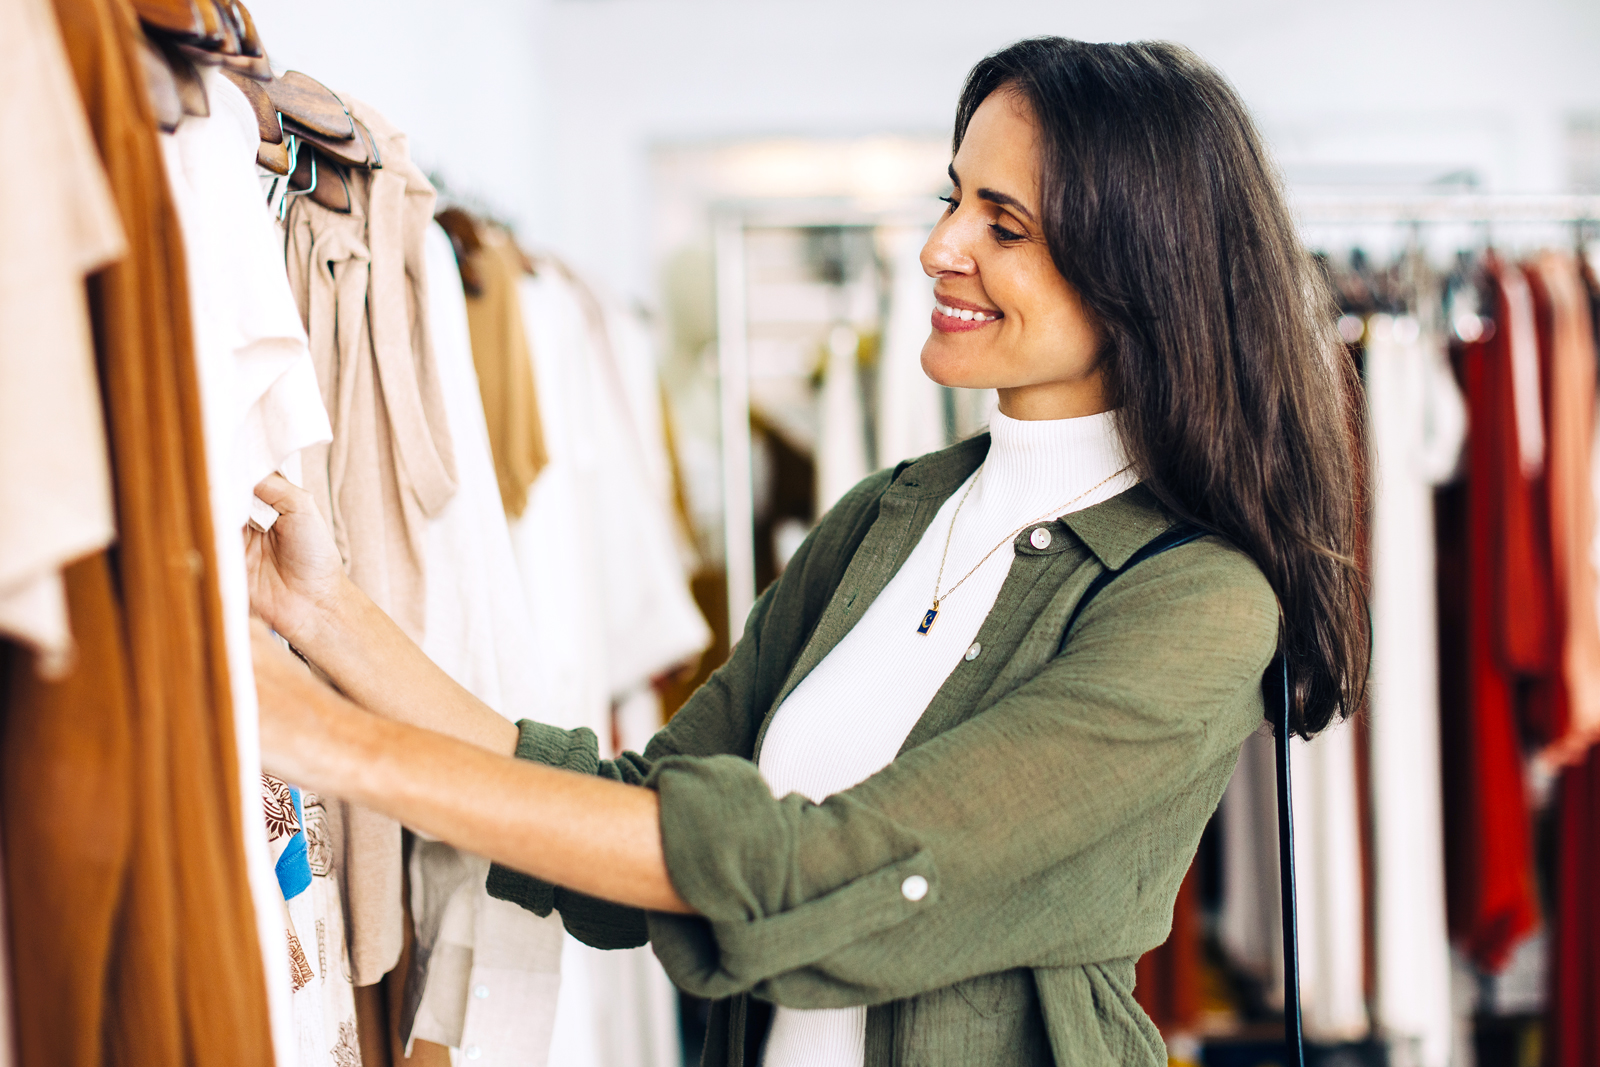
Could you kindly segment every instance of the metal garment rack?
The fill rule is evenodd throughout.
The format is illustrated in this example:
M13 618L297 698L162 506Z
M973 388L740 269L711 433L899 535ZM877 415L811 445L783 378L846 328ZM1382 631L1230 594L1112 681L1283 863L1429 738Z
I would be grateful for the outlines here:
M937 216L930 198L871 200L848 199L803 199L776 201L737 201L718 205L713 214L722 479L723 483L725 568L730 639L737 640L757 596L753 522L752 447L749 418L750 389L745 238L750 229L838 227L930 226Z
M907 225L930 225L936 213L927 198L889 200L811 199L725 202L713 210L722 477L723 481L725 568L730 631L735 640L756 599L751 440L749 424L749 359L745 236L750 229ZM1416 195L1308 194L1290 196L1290 206L1300 225L1563 223L1600 225L1600 196L1449 193Z

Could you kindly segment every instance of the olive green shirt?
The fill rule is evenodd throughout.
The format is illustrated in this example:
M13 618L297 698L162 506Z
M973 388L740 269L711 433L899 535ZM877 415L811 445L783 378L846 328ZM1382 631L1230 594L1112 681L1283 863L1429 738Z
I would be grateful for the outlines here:
M766 727L782 700L854 625L912 551L943 501L975 470L989 447L986 435L865 479L823 519L753 610L731 657L650 743L645 752L600 762L594 735L522 721L519 757L657 789L670 881L699 916L646 913L601 901L495 866L489 892L542 914L556 907L573 935L602 949L650 943L669 975L683 990L716 1001L703 1063L712 1067L757 1067L772 1003L801 1009L868 1005L866 1067L1165 1065L1162 1038L1132 998L1136 958L1166 939L1176 892L1248 736L1263 720L1261 677L1277 646L1278 611L1270 585L1247 555L1211 536L1153 557L1115 578L1085 609L1061 644L1074 605L1099 573L1117 568L1173 522L1144 486L1047 524L1054 535L1042 550L1018 534L1013 565L978 635L983 654L954 668L889 767L817 805L796 794L775 800L755 766Z

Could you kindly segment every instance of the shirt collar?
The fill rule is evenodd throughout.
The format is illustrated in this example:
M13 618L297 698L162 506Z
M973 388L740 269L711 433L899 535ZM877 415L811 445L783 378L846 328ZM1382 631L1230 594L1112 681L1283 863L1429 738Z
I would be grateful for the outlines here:
M1119 569L1144 545L1173 524L1173 520L1161 506L1153 493L1141 483L1103 502L1060 517L1059 521L1074 533L1107 569ZM965 482L987 455L991 439L985 432L944 450L916 459L900 472L889 491L911 497L945 499Z

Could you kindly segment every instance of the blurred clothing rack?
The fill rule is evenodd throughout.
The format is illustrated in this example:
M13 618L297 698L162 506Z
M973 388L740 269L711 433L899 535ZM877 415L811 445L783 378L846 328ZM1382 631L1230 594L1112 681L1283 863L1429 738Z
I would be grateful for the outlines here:
M1428 223L1600 223L1600 195L1470 194L1441 194L1401 196L1329 194L1290 195L1291 207L1300 224L1357 223L1423 224Z
M750 426L748 288L745 253L745 234L752 229L832 227L932 226L939 216L939 206L931 196L918 198L808 198L728 201L716 206L713 213L719 378L719 408L724 510L724 549L730 631L737 639L757 595L753 528L752 445Z

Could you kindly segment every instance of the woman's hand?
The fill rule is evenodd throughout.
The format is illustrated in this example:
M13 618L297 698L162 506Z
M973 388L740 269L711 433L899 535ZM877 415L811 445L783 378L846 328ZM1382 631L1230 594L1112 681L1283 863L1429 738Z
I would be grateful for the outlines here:
M311 495L278 474L272 474L257 486L254 494L280 514L268 532L261 532L252 525L245 529L245 549L252 607L272 628L303 649L319 623L328 616L348 582L335 544Z

